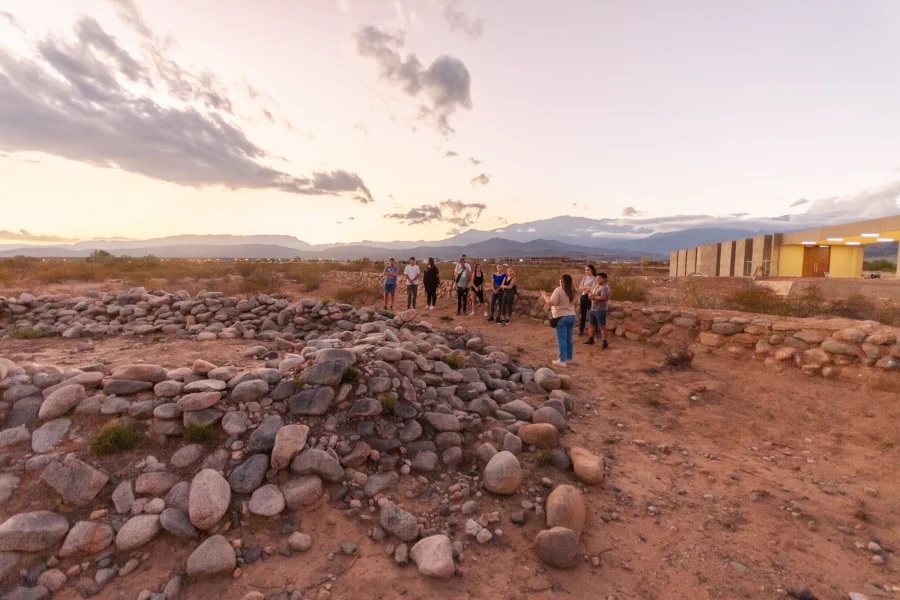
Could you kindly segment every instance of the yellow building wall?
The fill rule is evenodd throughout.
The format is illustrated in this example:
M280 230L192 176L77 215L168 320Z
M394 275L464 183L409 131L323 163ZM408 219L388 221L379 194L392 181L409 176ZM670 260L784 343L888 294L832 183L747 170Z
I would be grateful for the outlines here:
M856 278L861 277L862 273L863 259L863 246L832 246L830 252L830 257L829 276L835 278Z
M802 277L804 247L799 245L788 245L780 247L778 262L778 276L791 277Z

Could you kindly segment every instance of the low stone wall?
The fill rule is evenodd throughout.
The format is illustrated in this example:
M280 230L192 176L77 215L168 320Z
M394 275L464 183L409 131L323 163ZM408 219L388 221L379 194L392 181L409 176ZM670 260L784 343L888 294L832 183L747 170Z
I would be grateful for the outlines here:
M616 336L657 346L687 344L697 351L728 355L738 358L754 358L764 360L766 364L781 368L792 366L799 368L805 374L859 381L862 375L874 375L877 386L900 390L900 330L871 321L857 321L846 319L804 319L742 314L728 311L693 311L624 303L611 308L609 326Z

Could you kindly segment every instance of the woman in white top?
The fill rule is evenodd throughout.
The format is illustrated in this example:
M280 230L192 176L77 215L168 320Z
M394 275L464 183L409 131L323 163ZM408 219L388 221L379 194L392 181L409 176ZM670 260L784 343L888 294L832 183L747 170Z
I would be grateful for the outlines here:
M571 275L565 272L560 279L560 284L551 295L545 291L541 291L542 298L550 306L552 318L558 318L556 329L556 335L560 358L551 364L560 367L565 367L573 361L574 343L574 327L576 319L575 305L577 293Z
M590 292L596 284L597 280L597 272L594 264L588 264L585 268L585 274L580 283L578 290L580 292L579 309L579 313L580 317L578 326L579 336L583 336L585 331L587 315L591 305L591 301L589 297Z

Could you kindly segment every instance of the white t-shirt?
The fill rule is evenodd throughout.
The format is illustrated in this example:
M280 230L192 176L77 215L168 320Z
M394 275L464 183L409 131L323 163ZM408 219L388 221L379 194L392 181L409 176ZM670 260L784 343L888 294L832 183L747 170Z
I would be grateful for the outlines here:
M419 283L420 267L417 265L411 265L407 264L404 269L404 274L407 278L407 282L411 285L415 285Z
M464 267L459 263L457 263L454 268L454 274L457 278L457 287L463 288L467 288L472 267L467 263Z

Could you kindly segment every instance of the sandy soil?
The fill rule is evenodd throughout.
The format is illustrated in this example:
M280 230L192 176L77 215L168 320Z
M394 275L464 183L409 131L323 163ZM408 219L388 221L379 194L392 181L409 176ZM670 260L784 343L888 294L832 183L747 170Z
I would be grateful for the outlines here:
M588 561L568 572L542 568L531 550L531 540L544 524L532 514L523 527L509 523L509 515L525 499L548 495L539 478L579 485L572 474L534 465L527 451L521 457L528 475L520 494L510 498L481 497L478 513L501 510L503 537L484 546L468 544L460 568L463 576L440 582L421 579L414 566L398 567L368 535L372 522L351 520L329 505L271 520L254 520L226 536L243 538L245 546L278 544L282 524L295 523L315 540L311 552L286 558L277 553L243 569L239 578L187 584L186 598L241 598L246 592L309 588L340 572L330 583L330 598L488 599L533 600L548 598L683 600L785 597L808 588L817 599L846 598L850 591L864 592L871 598L900 596L900 580L892 560L900 532L896 498L900 492L899 410L896 395L806 377L796 370L776 374L757 362L698 356L689 371L658 370L662 351L614 337L607 352L577 344L572 374L577 408L562 443L583 445L605 456L611 472L602 486L585 488L589 518L582 540L586 556L601 556L599 567ZM115 364L143 360L171 367L188 365L199 356L218 364L241 364L240 352L249 342L198 342L125 339L97 340L93 351L74 352L74 340L0 341L0 353L13 359L74 366L100 360ZM443 308L426 314L435 323L481 330L489 343L503 345L521 361L547 365L556 355L552 330L522 318L505 327ZM158 589L171 575L182 570L190 549L164 536L152 545L152 558L126 578L117 578L102 591L101 598L134 598L142 588ZM410 479L398 494L410 510L434 506L429 490L445 489L455 481L449 476L424 484ZM325 557L347 539L359 544L358 557ZM875 565L866 546L873 540L881 544L886 565ZM329 597L323 585L310 591L304 598ZM69 586L58 598L80 597ZM174 448L148 450L162 458Z

